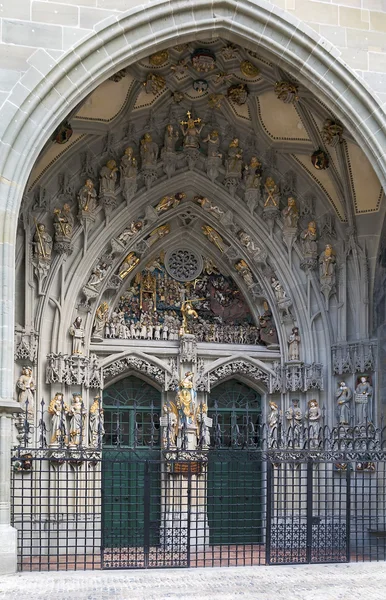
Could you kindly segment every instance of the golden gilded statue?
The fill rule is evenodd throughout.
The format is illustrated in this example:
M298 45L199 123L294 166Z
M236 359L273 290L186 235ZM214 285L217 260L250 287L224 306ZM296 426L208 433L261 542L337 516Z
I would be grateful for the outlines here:
M126 257L120 267L119 276L122 280L132 271L139 262L140 259L138 258L134 252L130 252Z
M249 61L247 60L243 60L240 65L240 69L243 75L247 77L252 79L256 78L259 73L259 69Z
M176 208L180 203L187 195L183 192L177 193L173 196L171 195L164 196L155 207L155 211L158 213L165 212L171 208Z
M152 231L147 241L148 241L149 245L152 245L170 233L170 224L166 224L162 225Z
M193 308L192 302L191 300L187 300L182 303L181 308L181 312L183 317L182 326L181 331L182 329L182 334L187 334L189 333L188 326L188 317L193 317L191 318L198 319L198 315L197 311Z
M264 187L267 195L263 208L272 206L278 209L279 201L279 189L272 177L267 177Z
M190 424L195 422L197 402L197 394L194 387L193 378L194 376L192 372L186 372L184 378L180 381L177 394L176 403L179 414L180 424Z
M208 239L211 243L212 243L219 249L221 253L223 253L225 249L224 242L222 238L218 232L210 226L209 225L205 225L201 227L204 234Z

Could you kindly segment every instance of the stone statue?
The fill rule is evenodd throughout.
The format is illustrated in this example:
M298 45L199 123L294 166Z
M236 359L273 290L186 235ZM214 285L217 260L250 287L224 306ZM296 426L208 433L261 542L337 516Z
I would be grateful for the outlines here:
M155 211L159 214L165 212L171 208L176 208L180 203L186 196L186 194L182 192L180 193L176 193L173 197L172 195L164 196L155 207Z
M16 387L18 391L18 401L21 407L26 414L27 420L31 422L34 420L34 405L35 387L35 383L32 374L32 367L26 366L21 369L21 374L16 383Z
M225 161L225 178L241 178L242 172L242 157L243 151L240 147L238 138L234 138L229 145L227 157Z
M58 208L54 209L54 215L53 222L55 233L55 238L71 238L72 236L74 224L74 219L72 215L70 206L66 203L61 210Z
M235 264L235 268L239 273L244 280L248 287L252 286L254 282L252 273L248 265L245 260L241 259L236 263Z
M328 306L328 301L331 294L335 291L336 275L336 260L335 253L331 245L327 244L324 251L321 254L319 258L319 272L321 292L322 292L325 298L326 306Z
M129 240L133 238L139 233L143 226L143 221L133 221L118 237L119 241L126 245L128 241Z
M115 160L110 160L106 164L100 171L100 195L102 196L115 194L116 183L118 174L118 169Z
M285 414L288 422L288 427L290 427L292 431L291 440L295 447L299 447L301 442L302 434L302 430L303 414L299 405L299 399L293 399L292 404L286 412Z
M174 402L170 402L169 405L164 405L163 410L165 414L166 418L166 424L163 429L163 448L175 448L177 444L178 432L179 419L179 415L178 410Z
M168 124L166 127L164 138L164 151L169 152L173 152L174 154L176 147L175 149L176 141L179 136L179 132L174 130L174 128L172 124Z
M269 446L273 446L277 445L279 434L279 430L278 432L279 427L280 417L279 409L277 404L271 400L269 404L270 411L268 416L269 436Z
M92 288L93 290L98 291L99 288L107 273L107 268L103 263L97 265L92 272L86 285L86 287Z
M152 141L152 137L149 133L145 133L141 141L140 152L141 160L141 164L143 169L152 169L156 168L157 164L158 152L158 145Z
M165 85L165 81L164 77L156 73L151 72L147 74L146 80L143 84L145 88L146 93L149 94L156 95L164 89Z
M123 195L127 202L133 197L137 189L137 176L138 168L137 161L134 155L134 151L132 147L127 147L125 152L121 159L120 165L121 185Z
M83 442L86 411L84 407L83 401L81 395L77 393L73 393L73 397L71 405L68 412L70 418L69 443L70 446L80 446Z
M352 396L352 392L350 388L346 384L344 381L341 381L338 388L335 393L336 401L337 399L338 417L338 425L350 425L350 403Z
M218 219L223 215L224 215L224 211L220 209L217 205L212 204L212 203L207 197L199 196L195 196L194 201L198 203L206 212L208 212Z
M34 257L40 261L44 261L48 262L51 260L52 248L53 245L52 238L47 232L44 223L37 223L33 242L34 250Z
M373 389L368 380L368 376L361 376L360 381L357 386L355 392L356 418L356 424L360 425L372 422L371 421L371 405L373 393Z
M93 328L92 335L92 341L96 342L103 341L104 337L104 332L108 316L108 312L109 308L107 302L103 302L96 311Z
M300 340L299 329L296 327L294 327L288 339L288 344L289 348L288 357L289 361L300 361L300 352L299 354L300 346Z
M91 214L94 212L97 204L97 194L94 185L93 181L91 179L87 179L84 186L80 190L78 194L78 205L80 214L86 213Z
M83 355L83 346L85 334L84 328L83 330L82 325L82 319L78 316L70 327L69 332L73 339L72 350L72 355Z
M180 121L180 127L184 138L183 143L184 149L198 149L200 146L200 134L204 125L204 124L200 118L194 119L192 117L190 111L186 113L187 115L187 121Z
M197 411L196 417L197 423L197 433L198 443L199 447L204 448L210 448L210 431L208 426L208 418L207 414L208 410L207 404L203 403L198 406Z
M205 225L201 227L204 234L208 239L211 243L212 243L219 249L221 253L223 253L225 249L224 242L222 238L218 232L210 226L209 225Z
M48 408L48 412L51 416L51 438L50 445L62 445L67 444L68 440L67 435L67 429L66 418L69 412L69 406L65 403L63 393L58 392L51 401Z
M203 141L208 143L207 152L208 159L213 158L221 158L223 154L219 152L220 140L218 131L214 129L208 135Z
M295 199L293 197L289 197L287 206L282 210L283 222L283 233L289 229L296 229L298 224L299 218L299 214Z
M264 187L265 193L265 197L264 208L273 208L278 209L279 205L280 197L280 193L279 189L272 177L267 177Z
M260 252L260 248L254 243L250 235L245 232L246 231L240 230L237 235L241 243L247 250L249 254L254 255Z
M259 189L261 184L262 167L262 163L258 160L256 156L252 156L249 165L244 166L244 178L246 190L255 189Z
M288 297L283 287L279 281L276 277L272 276L271 279L271 285L275 294L276 299L279 304L283 301L288 299Z
M318 240L316 225L315 221L310 221L307 228L300 233L300 238L302 242L302 248L304 257L313 259L317 257L317 238Z
M196 391L194 387L193 378L194 376L192 372L186 372L184 378L179 382L178 393L177 391L176 403L179 415L179 420L181 425L194 424L196 419L197 395Z
M159 240L163 238L170 233L170 224L166 224L160 226L151 232L148 238L147 239L149 246L151 246Z
M308 410L306 416L308 423L309 447L314 448L318 447L319 439L320 424L320 420L322 415L321 410L318 403L316 399L311 399L308 403Z
M101 447L102 439L105 432L104 427L104 412L101 403L101 398L98 394L94 399L89 411L89 445L95 448Z
M130 252L126 257L120 266L118 275L120 279L124 279L135 267L139 262L140 259L137 256L134 252Z

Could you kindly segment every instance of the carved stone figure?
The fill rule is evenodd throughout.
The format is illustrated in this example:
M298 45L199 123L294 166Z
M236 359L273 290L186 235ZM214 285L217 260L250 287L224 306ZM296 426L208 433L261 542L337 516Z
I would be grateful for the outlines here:
M142 228L143 226L143 221L133 221L118 237L119 241L126 245L128 241L136 236Z
M159 240L161 239L170 233L170 224L166 224L160 226L151 232L147 240L147 241L150 247L151 246Z
M174 154L176 147L175 149L176 141L179 136L179 132L174 130L174 128L172 124L168 124L166 127L164 139L164 150L167 152L173 152Z
M37 223L33 242L34 252L34 257L40 261L50 262L51 258L53 242L52 243L52 238L47 232L44 223Z
M223 214L224 216L224 211L219 208L219 207L213 204L212 203L207 197L199 196L195 196L194 201L198 203L206 212L208 212L214 216L219 219Z
M200 134L204 124L200 118L193 119L189 110L186 114L187 114L187 121L180 121L180 125L184 140L183 141L183 145L184 149L198 149L200 146Z
M82 325L82 319L78 316L75 320L71 327L70 326L69 332L73 339L72 350L72 354L79 355L83 354L83 346L85 334L84 328L83 330Z
M308 403L308 410L306 414L308 428L309 442L309 448L317 448L319 443L320 421L322 414L321 410L318 403L316 399L311 399Z
M240 147L238 138L235 138L230 142L227 157L225 161L225 167L226 171L225 173L225 177L235 178L240 179L242 172L242 157L243 151Z
M155 211L159 214L165 212L171 208L176 208L180 203L186 196L182 191L181 193L177 193L173 196L171 195L163 197L155 207Z
M280 198L280 191L273 178L267 177L264 185L265 197L264 205L264 209L271 208L278 210Z
M161 417L162 421L160 420L163 425L163 431L162 442L164 448L175 448L177 445L179 418L178 410L174 402L170 402L168 406L164 404L163 410L166 416Z
M279 433L279 429L280 415L278 406L274 401L269 401L269 405L270 411L268 416L269 436L269 444L271 447L276 445L278 440Z
M245 60L240 63L240 70L244 76L249 77L247 78L255 79L259 73L259 70L254 64L247 60Z
M126 257L120 266L118 275L120 279L124 279L135 267L139 262L139 258L134 252L130 252Z
M191 58L192 64L195 70L199 72L207 73L213 70L216 66L216 58L214 53L209 49L205 48L205 49L200 48L195 50L192 54Z
M344 130L343 126L339 123L334 121L331 119L326 119L326 120L323 126L322 132L322 137L323 141L330 145L334 147L343 141L342 138Z
M69 412L69 408L65 401L62 393L58 392L51 401L48 408L48 412L51 416L51 436L50 445L62 445L67 444L68 440L67 433L67 427L66 418Z
M326 152L320 148L314 152L311 156L311 161L316 170L324 170L328 168L329 166L329 158Z
M298 101L299 97L298 96L298 86L292 82L286 81L280 81L275 84L275 91L277 98L285 103L289 104Z
M85 432L84 428L85 426L85 422L86 410L83 403L82 397L79 393L74 393L71 405L68 412L70 419L70 427L69 432L70 436L69 443L70 446L78 446L82 445L84 437Z
M32 367L26 366L22 368L21 374L16 383L16 387L18 392L18 401L21 407L26 414L26 418L31 423L34 419L34 405L35 387L35 383L32 374Z
M350 425L350 402L352 398L352 392L350 388L346 384L344 381L341 381L338 388L335 393L335 397L337 401L338 417L338 425Z
M221 158L222 154L219 152L220 140L219 134L217 130L213 129L203 141L208 143L207 152L208 158Z
M235 268L239 273L244 280L248 287L252 286L254 282L252 273L249 267L246 262L242 259L241 259L236 263L235 264Z
M247 102L249 92L248 88L246 84L241 83L239 84L234 84L228 88L227 93L228 98L236 104L241 106Z
M107 272L107 266L102 263L96 266L92 272L87 283L85 287L90 288L96 292L99 290L100 285L106 276Z
M138 168L137 161L134 155L134 151L132 147L127 147L125 152L121 159L120 165L121 183L122 193L127 202L133 197L137 189L137 174Z
M259 316L260 331L260 335L261 341L265 343L267 346L276 345L278 344L278 339L276 329L272 322L272 314L268 306L263 315Z
M94 399L89 411L89 445L95 448L101 447L102 442L102 438L105 433L104 424L104 413L101 402L101 398L98 394Z
M249 165L245 165L244 170L244 178L246 190L253 189L260 189L261 183L262 168L262 164L256 156L252 156Z
M107 303L103 302L96 311L93 328L92 335L92 341L96 342L103 341L104 337L104 331L108 316L108 312L109 308Z
M290 429L289 442L293 444L294 447L299 447L301 443L302 439L302 432L303 414L301 409L299 405L299 399L293 399L292 404L286 412L285 414L287 419L288 425Z
M53 223L55 231L55 239L71 238L73 233L74 219L71 213L70 205L66 203L62 209L54 208L54 216Z
M116 182L117 181L118 169L115 160L109 160L106 165L101 168L100 173L100 196L107 196L115 194Z
M165 85L165 78L160 75L156 73L148 73L146 80L143 84L145 88L146 93L149 94L156 95L164 89Z
M82 215L87 214L91 215L95 210L97 203L97 194L94 185L93 181L91 179L87 179L84 186L80 190L78 194L78 201L79 213Z
M205 225L201 227L204 234L208 239L211 243L212 243L219 249L221 253L223 253L225 249L224 242L222 238L218 232L210 226L209 225Z
M149 133L145 133L141 141L140 152L141 160L141 164L143 169L153 169L157 166L158 150L158 145L152 141L152 137Z
M356 424L359 425L370 423L372 416L371 405L373 393L373 389L368 380L368 376L361 376L360 381L357 386L355 392L356 418Z
M180 381L176 399L176 403L179 414L180 425L184 425L194 424L196 419L197 395L194 385L193 378L194 376L192 372L186 372L184 378Z
M317 257L317 240L318 238L316 224L314 220L308 223L307 229L303 230L300 235L300 239L302 240L302 248L304 257L314 259Z
M190 334L188 327L188 320L191 318L198 319L198 313L193 307L192 301L188 300L181 303L181 311L183 318L181 331L182 335Z
M288 357L289 361L300 361L300 340L299 329L296 327L294 327L288 339L288 344L289 348Z
M324 251L321 254L319 258L319 273L320 279L321 291L325 297L326 305L328 305L328 301L331 294L335 291L336 277L336 260L335 253L331 245L327 244Z
M283 222L283 233L285 233L285 230L296 229L298 224L299 218L299 214L295 199L293 197L289 197L287 206L282 210Z

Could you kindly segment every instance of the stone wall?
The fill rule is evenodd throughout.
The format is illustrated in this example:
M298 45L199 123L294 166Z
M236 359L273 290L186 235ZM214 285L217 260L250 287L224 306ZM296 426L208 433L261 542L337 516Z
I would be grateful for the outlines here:
M38 48L46 50L55 61L67 51L74 48L78 42L86 37L106 19L114 21L121 13L141 4L135 0L67 0L59 3L49 1L29 0L5 0L1 6L0 81L0 105L4 101L22 75L29 69L31 58ZM332 45L338 49L337 54L344 63L356 72L378 98L382 104L386 105L386 0L335 0L325 2L309 0L272 0L272 10L283 9L287 15L293 15L306 23L325 40L326 49Z

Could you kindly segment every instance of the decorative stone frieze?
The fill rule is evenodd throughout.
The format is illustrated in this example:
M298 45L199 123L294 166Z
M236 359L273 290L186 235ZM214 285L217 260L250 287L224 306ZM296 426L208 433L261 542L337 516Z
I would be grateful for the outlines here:
M365 341L346 343L342 343L332 346L332 354L333 370L335 374L356 373L374 371L376 367L376 355L377 343L373 339L372 341Z

